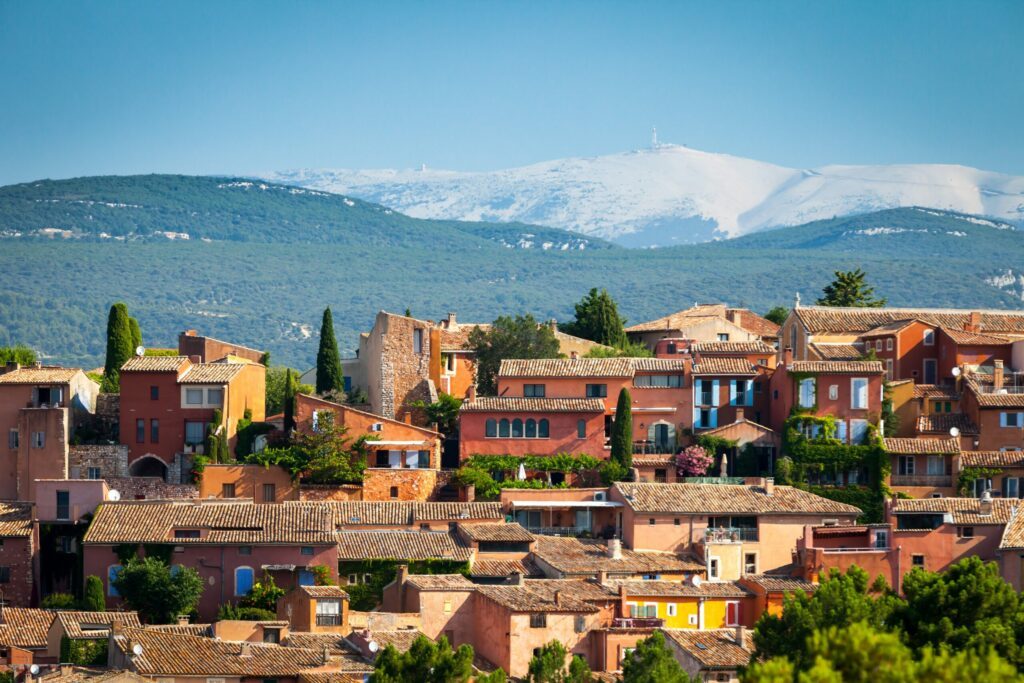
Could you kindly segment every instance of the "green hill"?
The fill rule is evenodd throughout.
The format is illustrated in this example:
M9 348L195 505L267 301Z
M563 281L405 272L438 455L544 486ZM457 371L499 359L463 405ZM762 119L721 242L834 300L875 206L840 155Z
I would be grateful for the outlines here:
M724 301L763 312L775 304L790 304L798 291L806 303L814 300L835 269L864 268L877 291L895 305L1021 308L1022 284L1016 270L1024 260L1024 236L1011 226L986 224L986 219L921 209L898 209L763 232L738 239L653 250L628 250L564 231L533 226L417 220L368 203L337 196L242 180L175 176L136 176L47 181L0 188L0 345L24 341L54 360L93 366L102 360L106 311L112 301L124 300L141 323L147 346L170 346L185 327L272 351L275 362L309 365L316 354L316 335L323 306L332 305L341 348L354 349L358 332L368 328L381 308L435 319L455 310L462 321L489 321L501 313L530 312L541 318L570 319L573 304L592 286L608 287L631 322L645 320L704 301ZM187 241L167 239L166 232L190 234ZM65 229L71 237L43 237Z

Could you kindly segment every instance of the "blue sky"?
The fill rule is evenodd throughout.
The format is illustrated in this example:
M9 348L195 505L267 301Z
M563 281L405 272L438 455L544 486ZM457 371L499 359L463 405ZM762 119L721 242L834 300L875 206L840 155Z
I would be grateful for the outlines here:
M646 146L654 124L661 140L798 167L835 163L947 162L1024 175L1024 51L1020 48L1024 1L672 2L210 2L0 2L0 183L115 172L244 173L302 167L430 167L475 170L503 168L559 157L599 155Z

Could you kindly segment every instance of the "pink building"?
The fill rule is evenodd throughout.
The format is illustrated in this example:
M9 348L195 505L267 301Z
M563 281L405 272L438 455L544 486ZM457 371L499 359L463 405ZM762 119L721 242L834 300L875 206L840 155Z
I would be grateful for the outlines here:
M465 460L474 455L529 455L584 454L599 458L605 458L605 402L598 398L531 398L502 396L472 398L464 402L460 411L460 459Z

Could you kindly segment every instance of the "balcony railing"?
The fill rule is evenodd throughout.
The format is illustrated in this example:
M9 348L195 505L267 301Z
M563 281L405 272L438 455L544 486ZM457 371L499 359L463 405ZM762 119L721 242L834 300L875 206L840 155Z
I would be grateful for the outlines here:
M633 442L633 454L648 455L667 455L674 454L676 449L674 445L664 444L659 444L655 442L647 440Z
M755 542L759 541L758 529L753 527L720 527L716 528L708 528L705 532L705 542L736 542L740 541Z
M531 526L526 526L526 529L530 532L537 535L560 536L574 537L587 536L593 533L591 527L575 526L561 526L553 527Z
M891 475L891 485L896 486L912 486L935 487L949 487L953 485L951 475Z
M316 617L316 624L319 626L340 626L342 622L340 614L318 614Z
M639 617L635 618L613 618L613 628L634 629L660 628L664 626L664 619L656 618L650 618Z

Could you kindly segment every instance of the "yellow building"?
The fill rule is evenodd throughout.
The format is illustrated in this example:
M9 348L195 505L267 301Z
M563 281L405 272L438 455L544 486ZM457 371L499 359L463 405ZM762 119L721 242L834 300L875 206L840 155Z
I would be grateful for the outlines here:
M741 626L752 626L755 619L755 596L736 582L708 582L695 577L685 582L654 580L622 580L605 582L606 587L619 592L621 618L652 619L664 620L663 627L674 629L709 629Z

